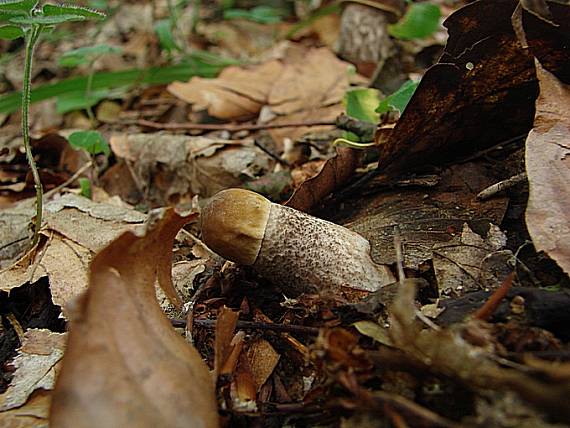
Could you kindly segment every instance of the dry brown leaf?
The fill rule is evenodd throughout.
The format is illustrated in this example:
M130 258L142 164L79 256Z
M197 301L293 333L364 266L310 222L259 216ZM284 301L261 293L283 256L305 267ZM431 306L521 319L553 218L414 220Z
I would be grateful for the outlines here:
M188 83L173 82L168 88L174 95L194 105L194 109L208 109L208 113L212 116L228 120L237 120L257 117L262 107L267 106L269 116L277 116L271 123L320 120L332 120L345 109L341 102L351 82L361 82L362 78L349 75L350 64L337 58L329 48L317 48L309 49L293 44L285 46L286 53L281 60L272 59L256 67L247 68L239 67L228 67L215 79L203 79L195 77ZM285 137L295 139L306 133L309 128L301 127L274 130L270 132L279 147Z
M562 83L552 74L544 69L537 60L536 66L540 87L540 94L536 103L536 114L533 128L526 141L526 166L529 183L529 197L526 214L526 223L536 249L545 251L566 273L570 273L570 128L570 86Z
M325 121L333 122L341 114L345 112L345 108L340 102L331 106L321 107L317 106L282 116L278 116L269 123L276 124L298 122ZM282 147L284 138L288 138L294 141L309 133L316 133L330 131L334 127L327 125L321 126L313 126L309 127L305 126L282 128L276 128L270 129L267 131L279 147Z
M180 216L172 210L165 210L154 216L145 236L140 237L131 232L126 232L95 256L90 269L90 288L77 303L71 320L68 347L53 396L50 421L52 427L185 427L189 426L218 427L218 418L212 380L207 367L196 350L174 331L156 301L154 284L157 277L166 294L172 297L172 287L170 275L172 243L179 229L196 215Z
M233 409L244 412L253 412L257 411L256 394L256 386L249 362L245 354L241 353L235 374L235 378L231 384L230 393Z
M227 140L167 134L132 134L126 135L114 135L110 140L110 144L116 156L123 159L128 165L134 179L139 185L140 190L145 194L145 202L153 206L161 206L189 201L194 194L208 197L225 188L241 186L246 176L252 178L270 170L276 162L254 144L253 140Z
M53 332L42 329L31 329L26 331L24 340L12 364L17 368L8 389L0 397L0 419L5 411L19 407L25 404L33 392L39 389L48 390L53 389L57 370L59 369L60 361L64 353L66 334Z
M0 413L0 425L5 428L48 428L48 423L49 408L51 401L51 393L44 390L37 390L23 406Z
M464 6L451 15L444 23L449 32L449 38L444 52L438 63L427 70L408 105L386 143L380 146L379 170L384 174L406 173L430 163L439 163L484 149L528 132L532 123L533 110L529 100L535 99L537 88L531 53L522 48L513 31L511 17L516 6L514 1L489 2L480 0Z
M487 236L484 238L471 230L467 223L464 223L462 233L455 236L448 242L436 242L433 246L433 263L440 296L459 296L469 292L485 288L496 289L512 270L507 261L514 256L510 251L500 251L507 244L507 238L496 225L490 224Z
M291 207L306 212L322 201L326 196L347 182L358 165L360 154L358 151L346 148L338 148L336 156L328 160L318 175L304 182L295 192L286 204Z
M310 110L316 107L326 107L341 102L349 85L349 63L340 60L327 48L321 48L308 51L304 57L294 62L289 62L272 86L268 99L272 111L279 115L286 115L305 110Z
M484 164L472 162L452 166L442 171L435 186L416 188L400 188L384 191L375 196L363 197L358 193L345 203L350 204L354 213L342 221L345 226L361 235L370 241L372 259L379 264L391 264L396 262L396 252L394 246L394 226L398 224L403 245L404 267L418 270L423 263L433 258L432 249L435 245L447 243L460 233L465 223L480 236L486 237L489 229L489 223L500 224L507 207L508 198L504 197L497 197L484 201L476 200L477 189L482 189L498 181L496 174L501 172L487 168Z
M0 290L9 291L28 282L33 283L46 275L49 279L53 303L64 308L68 301L87 288L87 271L93 252L97 251L127 229L145 220L145 215L136 211L107 204L97 203L73 194L67 194L60 198L45 204L45 215L47 227L43 234L44 238L37 251L25 256L10 267L0 271ZM33 214L33 208L22 203L22 207L18 207L10 211L4 224L2 234L6 233L6 240L10 239L9 233L26 226Z
M215 46L216 52L231 58L238 58L245 60L257 61L260 56L266 56L268 50L271 50L275 45L280 33L286 33L288 24L284 23L268 24L263 24L241 19L217 21L219 20L201 20L197 26L197 32Z
M222 369L230 355L234 346L232 342L237 321L239 317L239 312L233 311L226 307L222 307L218 313L216 324L215 345L215 362L214 366L216 379L220 375Z
M247 356L252 375L257 391L259 391L273 372L279 361L280 356L268 341L264 339L259 339L250 343L247 352Z
M234 66L224 69L217 79L208 79L197 77L192 78L189 82L174 82L168 86L168 91L177 97L193 105L195 110L207 109L210 115L221 119L234 120L251 118L256 116L263 105L267 103L268 94L275 81L282 72L283 66L280 61L273 60L260 65L249 68L245 68Z

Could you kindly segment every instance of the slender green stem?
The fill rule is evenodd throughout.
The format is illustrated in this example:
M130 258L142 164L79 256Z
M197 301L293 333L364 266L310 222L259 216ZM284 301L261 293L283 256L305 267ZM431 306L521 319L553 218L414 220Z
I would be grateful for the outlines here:
M375 142L365 143L354 142L344 138L338 138L333 142L333 146L342 145L343 145L347 146L351 148L362 149L374 146Z
M90 99L92 91L93 78L95 73L94 68L94 62L92 61L89 66L89 73L87 77L86 88L86 95L87 109L86 109L88 117L90 121L91 127L95 127L96 123L95 116L90 103Z
M34 231L32 242L32 247L38 243L39 239L39 233L42 225L43 205L43 190L39 174L34 159L31 146L29 131L29 113L31 89L31 74L34 48L42 31L42 26L38 25L32 25L30 29L26 32L26 45L22 97L22 132L27 159L31 169L34 180L36 193L36 214L34 224Z

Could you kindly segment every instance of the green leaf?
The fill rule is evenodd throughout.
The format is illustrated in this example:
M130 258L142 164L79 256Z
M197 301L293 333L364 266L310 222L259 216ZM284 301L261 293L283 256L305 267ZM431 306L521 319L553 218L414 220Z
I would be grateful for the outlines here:
M104 44L99 45L84 47L65 52L59 59L59 65L67 67L74 67L88 63L105 54L118 54L122 52L122 48Z
M38 3L38 0L5 0L0 2L0 13L17 14L25 15L29 15L34 7L36 7Z
M425 38L433 34L439 27L439 22L441 15L440 9L438 5L427 3L412 3L405 15L398 23L389 26L389 33L394 37L401 39L408 40L412 39Z
M241 64L237 61L222 58L207 52L196 51L192 53L184 63L165 67L155 67L147 69L133 69L120 71L96 73L93 77L92 88L93 92L100 89L128 88L134 85L154 85L167 84L177 80L185 81L194 76L207 77L215 77L225 66ZM88 77L76 77L37 87L32 91L31 98L32 103L42 101L53 97L77 93L83 94L86 92ZM9 94L0 95L0 113L11 113L18 110L21 105L21 92L17 91Z
M100 20L105 18L107 16L105 14L99 11L92 9L84 7L73 5L69 5L65 4L57 5L45 4L42 10L44 16L72 16L83 17L83 19L93 19Z
M108 143L100 132L91 130L92 131L78 131L71 134L68 139L69 142L72 147L77 150L82 149L92 155L103 154L107 156L110 155L111 151Z
M392 110L397 110L402 114L420 82L418 81L410 81L412 80L406 82L395 92L380 102L380 104L376 110L376 112L381 114L386 113Z
M166 19L155 22L154 29L159 39L160 44L163 50L167 51L169 54L173 51L180 51L180 48L175 41L170 20Z
M85 197L89 199L93 198L92 197L92 188L91 183L89 179L85 177L82 177L78 179L81 191L80 194Z
M16 24L25 25L55 25L67 22L80 21L86 20L85 16L77 15L64 15L50 16L39 15L30 17L22 16L10 18L9 22Z
M101 9L106 9L110 6L109 5L107 0L89 0L88 3L90 8Z
M281 9L270 6L257 6L250 10L240 9L228 9L224 11L224 19L243 19L264 24L269 24L281 22L282 18L285 16L285 12Z
M0 39L9 40L13 40L22 37L24 37L24 32L20 27L16 26L13 26L7 25L5 26L0 26Z
M370 122L375 124L379 122L379 114L374 110L378 107L380 100L380 94L378 90L370 88L361 88L357 89L351 90L346 93L343 101L346 107L346 111L347 115L362 121Z
M60 96L57 98L56 107L57 114L64 114L71 111L86 109L93 106L103 99L111 97L111 90L107 88L91 91L91 92L88 98L84 92L75 92Z

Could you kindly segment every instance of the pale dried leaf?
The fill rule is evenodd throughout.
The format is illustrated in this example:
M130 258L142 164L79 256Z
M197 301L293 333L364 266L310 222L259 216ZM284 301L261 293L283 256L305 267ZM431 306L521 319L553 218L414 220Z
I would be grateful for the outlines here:
M0 425L5 428L48 428L48 422L49 410L51 402L51 393L44 390L37 390L23 406L9 410L0 413Z
M450 241L443 243L435 243L433 247L433 264L440 294L444 296L452 295L457 296L486 287L497 288L509 273L510 269L502 258L492 258L496 254L509 254L499 252L506 244L506 237L497 226L491 224L487 236L484 238L472 231L466 222L461 233ZM499 263L504 268L495 274L496 267ZM494 261L495 270L485 261Z
M147 216L134 210L103 203L96 203L76 195L68 194L59 199L45 204L45 210L47 227L43 234L45 238L37 250L25 255L9 267L0 272L0 290L9 291L28 283L34 283L44 276L49 279L53 303L64 308L69 301L87 288L87 272L93 253L109 243L125 230L133 228L137 223L141 223ZM29 219L33 216L24 203L8 215L4 224L5 230L15 230L22 225L23 219Z
M0 397L0 412L19 407L25 404L32 393L38 389L51 390L54 386L57 367L64 353L66 334L53 332L43 329L31 329L25 332L25 338L22 345L13 361L16 371L8 389Z
M349 63L340 60L327 48L312 49L299 61L288 63L272 87L268 100L273 112L280 115L286 115L305 110L310 110L317 107L325 107L341 102L349 85Z
M244 177L261 175L271 169L275 161L260 149L255 146L253 140L226 140L166 134L131 134L125 135L114 135L110 140L110 144L116 156L124 159L130 166L130 170L146 196L145 201L151 204L160 206L189 200L194 195L208 197L225 188L242 186Z
M282 72L283 66L280 61L274 60L249 68L236 67L232 66L224 69L217 79L207 79L195 77L188 82L174 82L168 86L168 90L177 97L193 105L194 110L207 109L209 114L214 117L231 120L255 117L259 112L262 106L267 103L268 94L275 81Z
M529 183L529 197L526 214L526 223L536 249L545 251L566 273L570 273L570 125L570 86L563 84L554 75L543 69L539 62L535 62L540 86L540 94L536 102L536 114L533 128L526 141L526 166Z

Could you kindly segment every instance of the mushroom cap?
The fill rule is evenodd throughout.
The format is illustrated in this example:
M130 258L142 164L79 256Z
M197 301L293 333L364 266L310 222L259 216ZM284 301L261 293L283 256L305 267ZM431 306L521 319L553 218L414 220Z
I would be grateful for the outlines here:
M212 197L202 211L201 216L201 224L203 240L208 247L219 255L231 261L249 266L255 262L260 251L272 204L269 200L254 192L242 189L233 188L221 191Z

